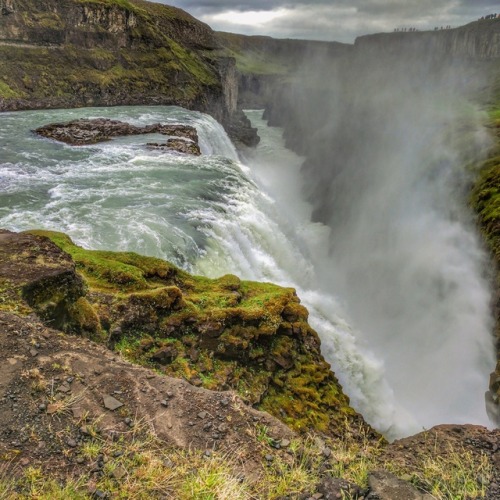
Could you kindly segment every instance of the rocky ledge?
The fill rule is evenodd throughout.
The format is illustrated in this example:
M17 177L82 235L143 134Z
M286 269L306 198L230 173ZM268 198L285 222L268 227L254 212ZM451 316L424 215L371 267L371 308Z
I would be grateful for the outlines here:
M136 126L122 121L100 118L95 119L79 119L63 123L53 123L37 128L34 132L40 136L77 146L93 144L107 141L114 137L157 133L168 136L174 136L174 139L170 139L164 144L149 143L148 145L195 155L201 154L199 147L197 130L192 126L177 124L163 124L159 123L143 126Z
M500 432L474 426L440 426L389 445L351 409L328 364L322 359L318 337L307 323L307 313L292 290L262 283L243 282L231 274L214 280L189 275L164 261L135 254L83 250L61 233L15 233L0 230L0 460L5 461L0 476L0 491L8 498L199 498L270 499L287 498L404 500L434 498L498 498L500 493Z
M294 290L267 283L246 282L233 275L227 275L215 280L190 275L165 261L135 254L83 250L61 233L39 232L35 234L2 232L0 236L0 286L6 290L1 307L34 313L50 326L68 333L79 334L115 349L132 361L155 369L167 375L185 379L195 386L218 390L234 390L250 405L269 412L298 431L318 430L330 435L341 435L350 428L379 437L351 407L330 367L321 354L319 337L307 322L308 312L301 304Z

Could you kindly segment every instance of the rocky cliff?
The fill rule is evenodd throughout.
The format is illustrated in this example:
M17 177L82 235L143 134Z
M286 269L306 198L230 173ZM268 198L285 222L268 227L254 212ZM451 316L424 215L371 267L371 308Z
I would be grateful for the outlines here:
M319 340L307 323L307 313L292 290L268 284L244 282L230 275L214 280L191 276L166 262L129 253L87 251L74 245L66 235L0 232L0 457L1 461L0 494L6 498L209 498L232 499L327 498L377 499L472 498L497 498L500 491L498 432L472 426L442 426L389 445L354 413L319 351ZM277 416L256 410L257 406Z
M273 93L289 82L290 78L299 73L306 67L306 61L322 59L332 64L339 59L348 56L354 48L352 45L335 42L326 42L286 39L275 39L264 36L249 36L219 32L216 35L225 53L235 59L239 76L238 105L242 108L263 108L271 104L274 98Z
M409 56L413 53L418 53L424 51L428 54L434 53L448 57L464 57L479 60L488 60L500 57L500 18L476 21L464 26L452 29L441 29L433 31L413 32L382 33L358 37L355 42L355 50L373 53L377 52L392 53L400 53Z
M238 84L234 60L220 53L220 44L211 28L179 9L140 0L72 0L35 2L27 0L5 0L0 13L0 110L9 110L41 108L143 104L163 104L176 105L209 113L226 126L235 135L242 127L248 142L255 143L256 135L242 119L236 107Z

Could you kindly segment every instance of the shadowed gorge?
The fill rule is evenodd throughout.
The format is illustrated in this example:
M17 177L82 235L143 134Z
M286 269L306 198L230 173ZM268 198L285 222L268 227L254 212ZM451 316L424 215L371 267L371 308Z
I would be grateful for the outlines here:
M491 314L489 285L483 273L487 260L475 231L472 218L467 206L468 190L474 176L473 168L487 153L491 140L483 126L485 115L470 99L487 80L478 74L471 78L471 67L478 68L474 63L427 51L427 39L414 37L409 48L403 45L392 52L374 36L372 45L356 44L357 53L327 68L318 61L305 68L302 80L290 85L289 93L269 107L267 114L272 123L284 123L287 143L307 158L302 167L304 191L314 208L313 217L331 227L328 263L323 262L322 288L333 287L346 306L348 316L379 359L383 358L388 379L397 399L414 419L422 418L422 425L451 418L465 422L473 418L488 423L483 395L487 388L488 373L494 368L493 318ZM464 394L476 394L474 404Z

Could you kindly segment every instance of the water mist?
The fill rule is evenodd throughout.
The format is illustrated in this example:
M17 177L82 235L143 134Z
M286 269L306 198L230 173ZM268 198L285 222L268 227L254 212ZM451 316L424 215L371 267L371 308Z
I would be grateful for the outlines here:
M340 63L305 67L306 78L290 90L295 124L287 130L288 144L295 143L307 159L303 167L304 192L314 208L313 216L331 229L328 258L315 264L320 267L318 288L335 295L342 305L361 342L383 362L386 379L401 410L408 416L406 434L440 423L474 423L488 425L484 395L488 387L488 377L494 366L493 325L489 304L491 295L484 271L487 263L466 205L470 176L466 166L476 160L489 140L480 125L481 114L463 97L464 74L461 67L436 60L427 60L417 51L413 54L353 54ZM332 340L322 337L326 351ZM291 121L291 111L287 109L287 120Z

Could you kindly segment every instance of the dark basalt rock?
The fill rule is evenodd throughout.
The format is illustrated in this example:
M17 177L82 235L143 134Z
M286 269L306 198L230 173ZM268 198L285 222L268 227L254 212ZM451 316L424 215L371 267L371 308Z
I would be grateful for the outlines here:
M236 111L231 117L225 125L225 128L230 138L236 145L241 146L254 147L260 142L260 138L257 133L257 129L252 127L250 121L242 111Z
M201 151L199 145L194 142L181 139L170 139L165 143L148 143L146 144L149 148L154 149L161 150L169 152L175 152L193 155L197 156L201 155Z
M135 126L122 121L99 118L97 119L79 119L64 123L54 123L43 126L33 131L38 135L76 146L83 145L93 144L106 141L114 137L155 133L189 139L196 145L198 144L198 135L195 128L187 125L173 124L175 125L158 123L141 127ZM169 146L175 150L175 145Z

